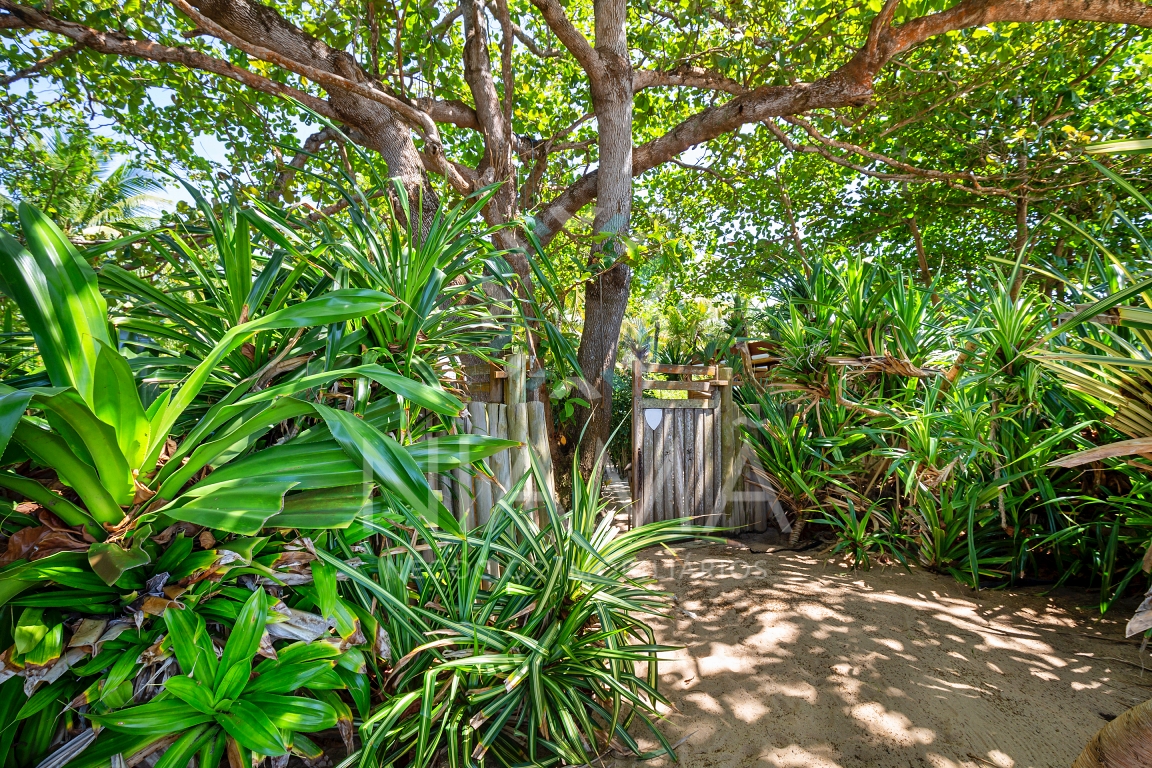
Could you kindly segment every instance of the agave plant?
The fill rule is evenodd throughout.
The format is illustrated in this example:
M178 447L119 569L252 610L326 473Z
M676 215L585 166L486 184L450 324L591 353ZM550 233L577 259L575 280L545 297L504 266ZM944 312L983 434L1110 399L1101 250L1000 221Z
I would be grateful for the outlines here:
M586 483L575 468L571 511L564 513L547 497L538 523L507 502L519 492L519 484L493 510L491 520L462 539L444 535L413 516L408 521L432 550L424 559L409 540L382 530L392 545L359 568L327 555L321 556L385 608L383 620L398 658L385 685L390 695L361 725L360 765L453 765L514 764L549 765L590 763L614 741L641 755L630 726L634 723L650 729L662 746L654 754L673 753L655 725L656 705L664 701L658 691L657 660L666 648L656 644L643 616L665 609L664 596L630 574L636 551L703 532L685 520L656 523L620 533L605 512L597 479Z

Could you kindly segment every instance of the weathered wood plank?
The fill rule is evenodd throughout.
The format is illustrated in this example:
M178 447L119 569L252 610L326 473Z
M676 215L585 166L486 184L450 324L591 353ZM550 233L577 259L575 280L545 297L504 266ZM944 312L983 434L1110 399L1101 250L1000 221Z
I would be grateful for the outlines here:
M488 521L493 503L493 486L487 478L478 473L474 480L474 489L475 495L474 514L476 525L483 525ZM490 436L490 429L488 419L488 404L480 402L472 402L467 404L472 424L471 429L473 434L485 436Z
M704 447L705 443L704 412L692 411L690 413L693 420L695 469L694 474L693 499L693 514L699 518L696 522L703 522L703 516L706 512L704 498Z
M684 516L685 506L685 463L683 411L672 411L670 414L673 427L672 447L673 479L673 489L675 504L675 516L679 518Z
M635 519L634 525L643 525L654 520L653 513L653 487L655 480L653 457L653 431L648 425L644 417L644 412L642 408L638 419L641 438L641 450L639 476L640 480L639 509L639 514Z
M673 412L664 412L663 449L662 464L663 462L665 480L663 484L665 495L664 501L665 507L665 515L663 519L675 519L677 516L675 482L675 468L676 464L674 450L675 431L672 416Z
M507 405L508 439L521 442L521 446L510 449L511 457L511 484L516 484L526 474L530 471L528 420L526 403L520 402ZM513 501L524 504L526 508L532 508L534 495L529 482L521 496Z
M735 483L735 456L737 411L732 394L731 387L723 387L720 392L721 398L720 421L718 426L721 434L720 470L725 516L729 517L732 513L730 509ZM731 379L731 369L726 367L721 369L721 375L727 379Z
M718 391L714 390L710 400L691 399L679 400L652 398L641 398L641 411L652 408L661 409L703 409L718 408L720 404L720 397Z
M728 525L724 508L724 496L722 488L722 470L721 466L722 452L721 420L722 411L718 409L713 411L711 415L712 427L711 433L713 445L711 457L712 489L713 499L712 503L713 515L713 525Z
M644 380L642 383L642 389L662 391L686 391L703 392L707 393L712 391L715 385L726 385L728 381L658 381Z
M548 494L548 498L555 500L556 494L553 473L553 464L550 449L548 430L545 413L544 404L538 401L527 402L529 441L545 484L545 488L539 490Z
M521 353L514 353L509 356L505 370L507 375L504 384L505 404L510 405L525 402L525 386L526 366L525 355Z
M651 508L651 521L655 522L663 519L664 499L664 469L662 460L663 452L663 422L662 417L655 427L650 428L651 458L650 470L651 481L649 488ZM663 412L658 409L653 409L659 412L663 417Z
M492 486L492 498L493 504L500 500L511 483L511 451L506 449L492 456L489 460L489 465L492 469L497 484ZM491 436L506 440L508 436L507 417L507 406L496 403L487 404L489 432Z
M664 460L664 447L665 427L664 412L660 410L661 420L653 430L653 483L651 487L654 498L653 521L663 520L665 516L665 502L667 485L666 472L666 466Z
M653 363L639 363L640 372L651 372L669 374L711 376L715 377L717 374L717 366L690 365L680 365Z
M715 494L715 476L713 468L715 464L715 411L701 411L700 415L704 428L704 523L711 526L715 521L713 517L713 506L717 500L717 494Z
M640 385L641 377L641 363L640 359L634 359L632 369L632 450L630 474L630 484L633 502L629 510L630 524L633 528L637 523L637 510L642 506L641 463L642 444L644 424L641 404L643 391Z

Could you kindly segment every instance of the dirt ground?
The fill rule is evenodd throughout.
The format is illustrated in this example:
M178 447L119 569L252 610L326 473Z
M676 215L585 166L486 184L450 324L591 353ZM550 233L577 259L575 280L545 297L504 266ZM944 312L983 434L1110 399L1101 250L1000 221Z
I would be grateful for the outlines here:
M677 596L675 618L656 620L660 642L684 647L661 666L662 690L674 706L664 725L684 768L763 766L807 768L987 768L1067 768L1096 731L1124 709L1152 697L1152 665L1142 674L1138 643L1123 640L1123 626L1134 606L1121 605L1102 618L1089 593L1069 589L1045 596L1040 588L976 593L947 578L916 569L877 566L865 573L825 559L819 550L755 552L732 542L646 552L638 568ZM657 766L669 763L619 760L616 766Z

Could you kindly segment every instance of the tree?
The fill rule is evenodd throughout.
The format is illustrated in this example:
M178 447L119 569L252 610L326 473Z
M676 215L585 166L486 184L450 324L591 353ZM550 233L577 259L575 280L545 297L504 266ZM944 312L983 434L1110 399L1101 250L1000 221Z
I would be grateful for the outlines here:
M9 210L2 218L15 223L15 201L25 201L48 213L66 234L73 240L117 238L131 230L148 228L155 220L158 195L165 188L151 174L131 162L123 162L114 166L110 148L89 133L85 124L75 124L67 133L57 129L45 140L33 132L25 146L11 148L7 167L0 171L0 184L14 200L8 199Z
M266 134L285 131L291 122L276 98L289 97L338 125L350 139L376 152L426 218L443 192L465 194L492 183L503 184L485 212L490 223L508 223L530 212L536 236L547 246L562 232L582 231L579 212L596 202L584 249L589 267L579 359L591 388L603 391L631 287L632 261L627 244L636 176L671 165L689 165L681 156L698 144L736 142L747 131L766 130L777 144L886 181L933 182L958 192L1028 201L997 182L1005 173L978 173L970 156L929 150L936 134L921 138L922 163L885 153L875 122L922 97L913 87L924 78L916 63L950 57L977 71L958 47L997 56L1022 38L1021 23L1077 29L1064 21L1152 27L1152 7L1136 0L988 0L798 4L773 2L668 4L619 0L531 0L531 6L514 6L507 0L465 0L450 6L369 0L353 9L281 1L275 8L249 0L171 0L171 5L130 3L93 11L89 3L57 2L48 10L9 0L0 0L0 27L17 36L6 82L53 73L64 92L99 103L128 129L156 135L155 116L164 110L141 83L164 88L202 126L223 113L248 135L275 146ZM187 126L155 136L160 151L187 155ZM836 130L853 132L853 111L875 123L855 143L837 137ZM603 438L610 422L607 397L594 410L593 435ZM58 49L46 56L38 43L49 32ZM508 244L522 244L524 233L508 229ZM501 30L498 45L489 36L489 20ZM1107 43L1119 45L1133 36L1123 32ZM1024 173L1023 154L1011 174Z

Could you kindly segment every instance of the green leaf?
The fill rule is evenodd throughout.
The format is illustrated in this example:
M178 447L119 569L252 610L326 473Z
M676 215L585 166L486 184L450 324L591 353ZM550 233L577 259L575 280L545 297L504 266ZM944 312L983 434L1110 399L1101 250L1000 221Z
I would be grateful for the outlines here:
M155 736L173 733L197 726L211 721L213 716L195 710L183 701L176 699L152 700L143 705L103 715L91 714L86 716L97 723L113 730L124 733Z
M257 707L269 717L274 725L281 729L295 731L313 732L335 727L337 723L337 712L325 702L301 697L267 694L244 694L243 700Z
M199 682L209 686L213 685L218 666L217 658L211 640L207 635L204 619L189 608L168 607L164 613L164 619L173 650L183 673L192 676Z
M331 619L335 618L337 611L338 592L337 588L336 571L333 567L315 559L310 566L313 577L313 584L316 594L316 605L320 613L324 618Z
M335 659L305 662L285 664L264 668L265 661L257 668L259 674L246 688L247 693L265 693L274 694L289 693L309 686L309 684L323 677L335 667ZM326 645L317 643L312 645Z
M270 719L260 708L244 700L238 700L232 703L231 711L217 714L217 721L238 744L258 754L275 756L288 753L283 736Z
M176 676L165 681L164 686L172 695L187 703L190 707L206 714L214 714L213 697L211 689L206 685L192 678L184 676Z
M337 369L302 377L248 396L241 400L238 404L250 404L297 393L303 390L323 386L335 380L357 377L368 378L409 401L430 411L444 415L457 416L463 409L463 405L458 398L443 390L406 377L377 365L363 365L344 369Z
M277 481L264 482L260 477L247 482L239 479L220 482L207 482L213 479L210 475L206 482L191 489L176 500L158 511L173 519L248 536L259 534L267 519L283 510L283 495L293 488L297 483Z
M119 447L130 468L139 469L144 459L148 446L150 427L130 366L123 356L110 346L100 343L94 374L92 401L92 409L97 418L112 427Z
M102 523L118 524L123 518L123 512L94 469L76 456L63 439L54 433L34 426L26 421L20 421L14 432L14 437L21 447L41 463L56 470L58 476L76 491L95 520Z
M47 634L49 630L48 626L43 620L43 608L26 608L21 614L13 633L17 653L26 654L36 647Z
M507 440L473 434L461 434L429 438L409 445L406 450L423 473L437 473L468 466L498 453L503 450L520 445L517 441Z
M316 405L317 412L325 421L333 435L353 460L371 471L378 482L401 499L414 511L440 526L442 530L457 536L463 535L460 525L431 490L419 468L405 450L393 439L351 414L321 405Z
M0 384L0 456L6 449L14 431L21 420L32 397L36 394L36 390L17 390Z
M270 447L221 467L212 473L203 484L261 477L263 481L294 482L296 491L353 486L364 482L366 473L362 467L357 465L336 441L325 440L305 443L291 443Z
M132 468L121 450L114 429L96 416L87 402L76 392L69 389L49 395L36 397L35 401L64 422L82 442L99 474L101 484L120 506L127 506L131 503L134 493Z
M99 540L106 536L106 531L93 520L85 511L66 499L33 480L21 477L7 471L0 471L0 487L6 488L21 494L25 498L38 503L51 511L68 524L74 526L83 526L93 538Z
M126 571L149 564L151 559L148 553L140 546L134 546L127 550L115 543L100 542L90 545L88 553L88 560L94 572L109 586L115 584Z
M246 601L235 622L228 640L224 648L217 671L214 688L218 697L222 695L220 687L225 677L233 667L239 667L246 671L243 680L246 682L251 670L251 661L258 651L268 618L267 596L262 589L256 589ZM223 693L224 698L236 698L233 694Z
M74 386L87 401L91 393L92 373L97 354L96 342L110 343L107 305L99 292L96 277L85 260L57 227L41 211L21 202L18 212L27 248L5 233L0 234L0 278L19 307L35 339L51 381L57 386Z
M266 526L277 528L298 528L305 529L346 528L372 505L370 496L372 484L359 484L332 488L312 490L285 495L283 510L267 520Z
M218 730L216 726L208 724L204 724L191 729L182 734L164 753L153 768L185 768L195 753L211 740L215 740Z
M356 289L345 289L331 292L272 313L247 323L233 327L224 335L216 346L189 375L156 424L152 425L151 446L143 466L149 470L155 465L170 429L179 417L194 401L221 361L257 333L262 331L307 327L355 319L380 312L395 302L387 295L376 291Z

